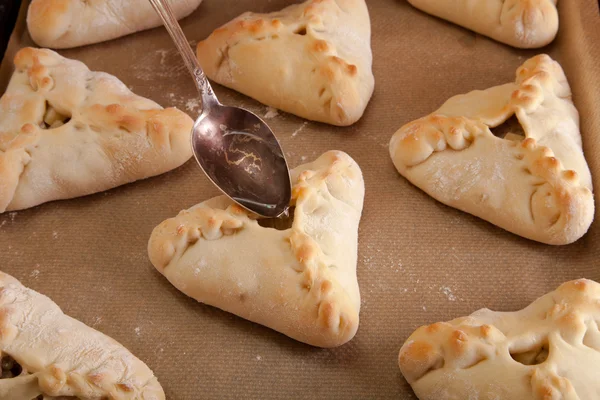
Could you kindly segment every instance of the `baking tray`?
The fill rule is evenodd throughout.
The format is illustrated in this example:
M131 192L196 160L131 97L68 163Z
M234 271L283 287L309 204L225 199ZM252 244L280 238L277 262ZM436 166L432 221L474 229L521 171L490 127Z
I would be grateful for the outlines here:
M152 368L171 400L243 398L272 399L414 399L397 366L397 353L405 338L420 325L465 315L481 307L503 310L518 310L565 281L582 277L600 280L600 229L597 221L580 241L568 246L554 247L523 239L477 218L438 203L397 174L389 158L387 146L391 136L402 124L432 112L453 95L512 81L516 70L526 59L544 51L561 62L570 81L581 117L584 150L598 188L600 173L600 79L600 20L595 0L559 0L561 26L558 40L542 50L519 51L418 11L402 0L367 0L372 19L375 92L363 118L351 127L341 128L310 122L282 112L268 121L278 135L292 166L314 159L328 149L347 151L361 166L366 182L365 206L359 234L358 276L362 299L360 328L354 340L337 349L320 349L305 345L264 327L190 299L174 288L149 262L145 248L152 229L162 221L199 202L219 194L192 160L170 173L83 198L49 203L29 210L0 215L0 268L53 299L70 315L118 340ZM108 42L59 52L65 56L84 61L90 68L114 74L137 93L166 106L177 106L194 118L200 113L195 89L165 29L157 28ZM207 0L181 24L192 44L208 36L212 30L245 11L271 12L294 2L287 0ZM10 75L12 57L18 48L32 44L24 25L25 3L0 70L0 91ZM223 103L248 107L262 116L267 108L239 93L214 85Z

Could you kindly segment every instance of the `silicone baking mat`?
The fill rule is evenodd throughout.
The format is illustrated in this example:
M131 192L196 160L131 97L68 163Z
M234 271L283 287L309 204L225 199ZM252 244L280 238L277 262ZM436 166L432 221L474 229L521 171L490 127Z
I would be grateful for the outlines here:
M465 315L483 307L501 310L518 310L565 281L582 277L600 280L600 230L598 221L582 239L570 246L553 247L526 240L460 211L441 205L398 175L389 158L387 145L391 135L402 125L434 110L452 95L513 81L516 69L529 57L545 51L561 62L570 81L581 117L584 149L596 183L600 188L600 17L595 0L559 0L561 23L559 38L547 49L519 51L418 11L403 0L367 0L371 16L376 90L363 118L352 127L340 128L307 121L281 112L267 120L278 134L292 167L315 158L329 149L347 151L361 166L366 182L366 199L359 235L358 277L362 295L361 324L354 340L336 349L315 349L271 330L192 300L175 289L148 261L146 246L151 230L163 220L218 193L193 161L170 173L83 198L49 203L29 210L0 215L0 269L15 276L26 285L51 297L70 315L118 340L152 368L171 400L254 398L259 399L303 398L318 399L414 399L397 366L397 352L408 335L420 325ZM137 93L166 106L177 106L195 118L199 112L198 97L182 62L165 30L159 28L107 42L59 52L86 63L90 68L114 74ZM181 25L193 44L244 11L272 12L294 2L287 0L207 0ZM25 5L0 70L0 91L10 75L14 51L32 43L25 31ZM247 97L216 85L215 90L224 103L244 106L264 116L268 108Z

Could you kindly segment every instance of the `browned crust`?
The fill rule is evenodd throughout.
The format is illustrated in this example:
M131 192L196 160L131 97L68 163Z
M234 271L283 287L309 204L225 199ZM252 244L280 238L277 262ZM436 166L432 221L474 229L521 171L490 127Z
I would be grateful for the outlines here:
M501 331L494 326L486 324L478 316L482 311L486 311L486 320L495 314L498 322L502 319L503 313L496 313L486 310L481 310L468 317L418 328L406 341L400 351L398 361L402 374L413 387L430 374L439 369L443 369L443 374L435 374L439 377L450 374L461 380L463 370L470 370L465 376L473 374L479 362L487 360L488 372L490 364L505 368L507 363L515 370L514 374L522 374L525 385L529 384L536 399L575 398L566 396L576 394L571 382L564 377L559 376L559 367L546 366L538 368L534 365L527 369L512 360L508 351L518 345L530 346L541 337L576 344L584 337L586 328L585 320L599 318L600 284L585 278L565 283L552 292L545 295L520 312L512 313L505 318L513 325L503 325L512 335ZM482 382L470 382L474 385L490 383L497 384L503 377L490 376ZM436 380L429 377L426 386L436 385ZM554 357L572 357L567 352ZM536 318L542 318L538 321L531 321L532 311ZM567 365L574 365L578 360L569 360ZM600 351L600 349L586 348L590 351ZM547 362L557 363L555 358ZM418 386L422 391L427 389L423 386ZM556 337L551 332L560 332Z
M19 363L26 372L35 376L40 390L47 396L62 396L67 393L83 400L104 397L116 400L130 400L143 398L164 399L164 394L162 388L154 377L142 387L134 387L131 383L118 381L117 374L92 372L82 374L76 371L79 367L67 365L60 358L48 365L30 365L22 360L19 354L8 354ZM21 315L32 311L35 307L23 300L15 301L13 290L26 291L29 302L42 301L50 302L60 313L59 318L69 319L51 300L23 287L21 283L14 278L0 271L0 356L6 354L5 349L14 341L19 339L20 329L11 322L11 316L15 313L15 318L19 319ZM135 359L132 369L141 366L148 369L141 361ZM10 379L0 381L0 385L12 384ZM40 361L47 358L44 354L40 354ZM136 358L129 353L124 351L128 357ZM48 327L39 326L40 332ZM126 373L133 373L128 369ZM68 351L68 343L65 347ZM34 293L36 297L32 298Z
M137 109L133 103L141 98L129 93L119 95L119 103L107 104L75 104L75 100L65 91L64 104L72 108L68 111L71 115L78 114L81 120L73 121L71 129L89 129L98 135L106 153L115 164L123 164L124 176L115 177L114 181L121 181L121 184L165 172L170 159L181 158L186 154L191 155L191 150L182 152L180 147L188 145L187 135L191 130L193 123L190 117L175 108L161 109L156 105L148 109ZM0 98L0 109L10 109L10 102L17 101L23 105L12 117L17 121L24 121L16 131L0 132L0 207L0 213L9 210L20 209L10 205L20 182L20 177L31 158L31 152L39 146L40 138L52 136L56 131L42 129L37 123L45 118L47 97L63 88L57 87L51 71L55 68L60 68L61 63L69 62L73 68L77 68L87 74L87 80L93 82L116 78L100 75L88 70L85 65L71 60L67 60L52 51L44 49L22 48L15 56L14 61L17 74L26 74L32 93L13 94L10 90ZM129 149L115 137L125 131L129 136L123 138L144 137L148 142L150 151L130 157L124 157L130 150L134 152L140 149ZM73 193L73 197L88 194L82 193ZM154 162L149 163L146 158L155 158ZM39 202L54 200L59 198L49 198ZM93 85L87 91L91 93Z
M300 276L300 287L308 294L316 296L316 317L318 326L331 338L332 346L339 346L352 338L358 327L358 310L342 295L344 291L328 271L329 267L324 261L325 257L320 245L302 229L302 217L298 214L303 204L310 203L329 178L344 176L355 180L362 179L357 164L343 152L331 151L322 155L320 159L328 160L329 166L321 170L304 170L298 177L293 186L291 203L296 206L296 215L292 226L286 239L292 253L299 264L293 267ZM217 240L225 236L234 235L256 223L252 215L235 204L223 209L218 209L201 206L182 211L176 217L165 220L154 229L148 244L149 257L153 265L162 273L190 247L200 240ZM282 300L286 298L286 293L281 293Z
M550 148L538 145L533 138L527 138L519 144L512 143L514 157L522 162L527 173L539 179L537 186L547 183L556 194L559 210L556 216L546 216L561 225L550 227L555 230L559 228L567 234L568 239L558 238L549 238L548 242L554 244L563 244L564 239L569 243L584 235L593 220L593 195L591 190L582 184L576 171L565 169L561 162ZM477 139L502 140L494 136L487 125L480 121L462 117L449 117L435 113L404 125L395 133L390 144L390 153L398 169L402 172L425 162L436 152L459 151L469 148ZM560 67L548 55L540 55L530 59L517 70L516 82L517 87L512 94L510 100L498 114L509 115L534 112L544 101L544 88L554 93L559 97L570 96L570 93L557 93L564 75ZM535 221L535 210L531 212Z

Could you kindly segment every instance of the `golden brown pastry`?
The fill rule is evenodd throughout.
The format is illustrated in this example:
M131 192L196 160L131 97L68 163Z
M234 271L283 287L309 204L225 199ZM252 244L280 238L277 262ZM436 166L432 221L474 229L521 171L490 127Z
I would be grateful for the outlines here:
M261 226L253 217L223 196L206 201L165 221L155 228L149 241L148 250L151 262L174 286L192 298L269 327L302 342L321 347L332 347L341 345L352 339L357 330L359 322L360 296L356 273L358 227L363 205L364 184L360 168L347 154L331 150L311 163L297 167L292 172L293 192L293 222L291 228L283 230Z
M390 144L390 155L398 171L414 184L441 202L479 217L516 234L545 243L559 245L574 242L586 233L593 219L594 209L591 175L583 154L578 113L572 102L570 88L562 68L547 55L540 55L529 60L518 69L515 82L450 98L441 108L430 115L405 125L393 135ZM490 129L502 125L515 115L526 136L508 135L504 138L494 136Z
M373 92L372 56L370 44L370 21L368 11L364 0L310 0L303 3L290 6L278 12L267 14L245 13L216 30L205 40L197 44L197 56L208 77L217 82L251 97L266 105L312 120L343 126L352 124L361 118Z
M120 344L107 336L64 314L54 302L45 296L23 286L18 280L0 271L0 353L2 368L2 376L0 380L0 400L30 400L42 395L45 400L73 398L84 400L110 399L115 400L164 400L165 396L160 385L150 369Z
M572 400L595 399L600 391L597 366L600 362L600 334L598 322L600 318L600 284L589 280L581 279L563 284L556 290L543 296L524 309L516 312L494 312L487 309L480 310L466 317L421 327L408 338L399 353L399 367L420 400Z
M136 95L114 76L101 72L92 72L81 62L65 58L52 51L43 49L24 48L15 55L15 72L4 95L0 99L0 212L23 209L54 200L72 198L106 190L117 186L163 173L180 166L192 156L189 137L193 123L190 117L175 108L163 109L152 101Z
M558 12L556 6L557 0L407 0L414 6L428 13L447 20L506 44L519 48L538 48L546 45L553 41L556 36L559 25Z
M32 0L28 10L27 21L29 32L34 42L42 47L57 48L70 48L109 40L162 25L161 21L148 0ZM177 19L181 19L189 15L198 7L202 0L170 0L171 7Z

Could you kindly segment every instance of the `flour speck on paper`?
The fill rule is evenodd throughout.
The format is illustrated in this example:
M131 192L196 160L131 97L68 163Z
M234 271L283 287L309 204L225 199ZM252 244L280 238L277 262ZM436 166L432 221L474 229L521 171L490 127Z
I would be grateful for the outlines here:
M275 117L279 115L279 114L278 110L274 108L269 106L268 108L267 106L266 112L263 117L263 118L268 119L274 118Z
M441 288L440 286L440 292L441 292L446 296L449 301L456 301L457 299L457 298L452 291L450 287L446 286L442 286Z
M304 129L308 124L308 122L304 122L290 135L293 137L294 137Z
M187 99L185 106L186 110L193 113L199 113L201 110L201 104L199 99L197 98Z

